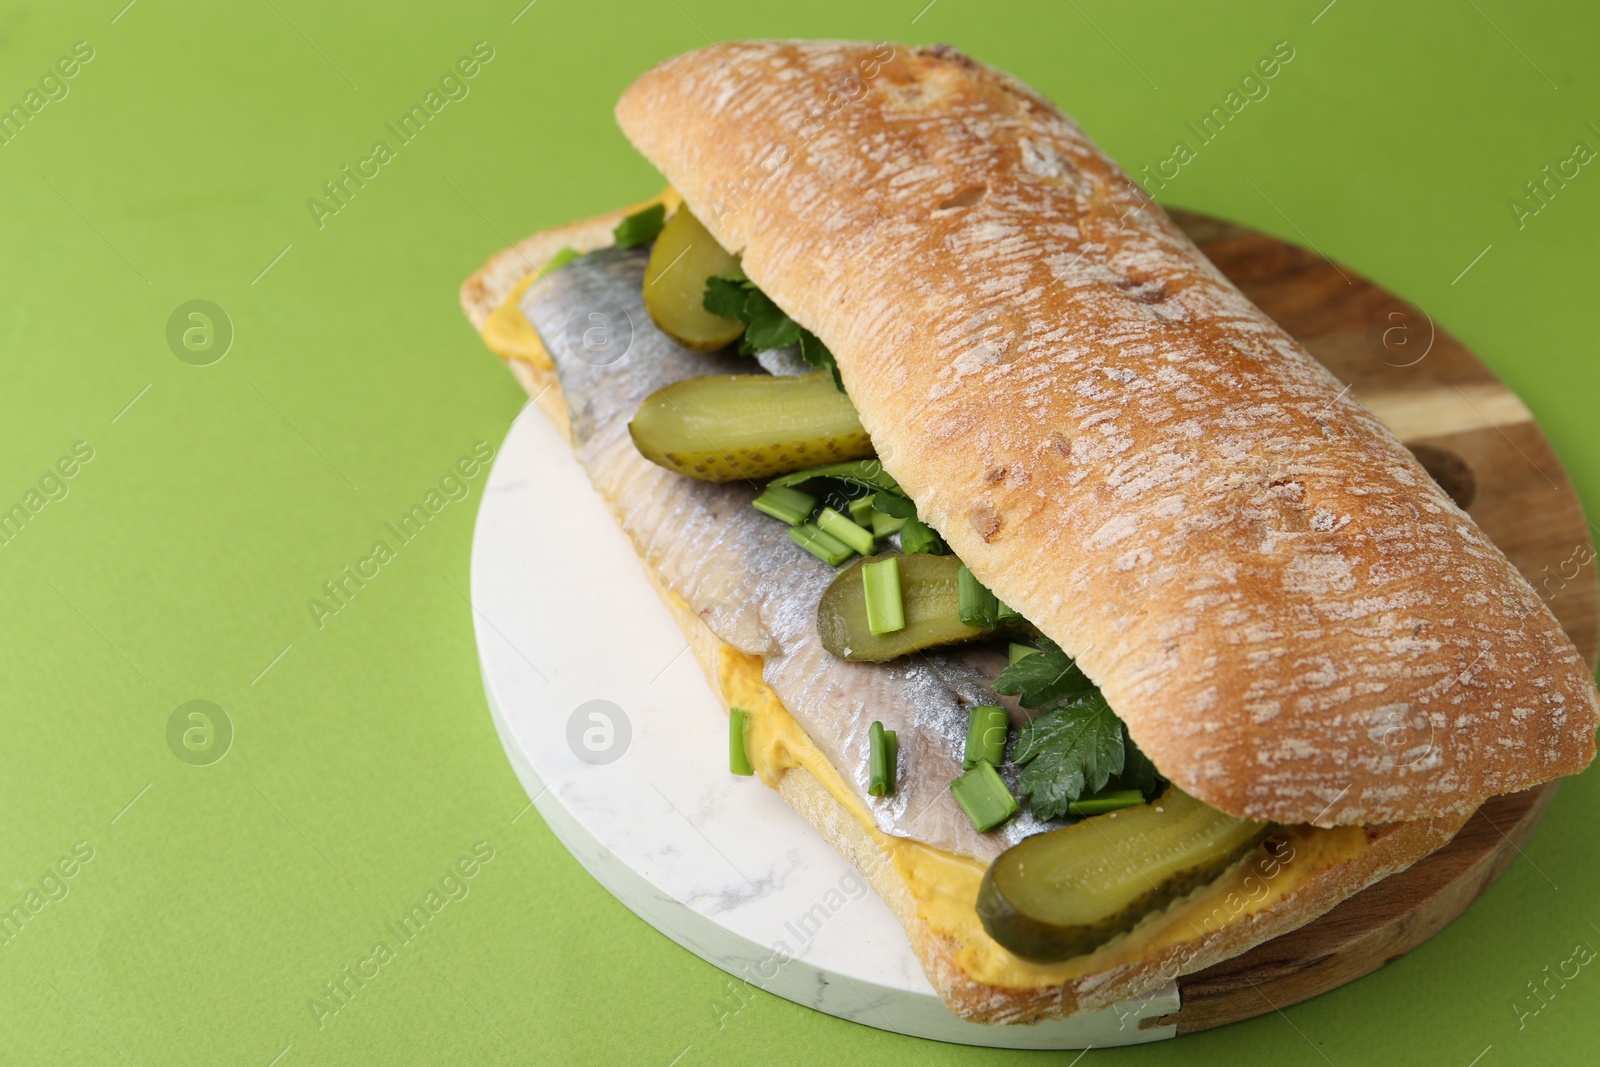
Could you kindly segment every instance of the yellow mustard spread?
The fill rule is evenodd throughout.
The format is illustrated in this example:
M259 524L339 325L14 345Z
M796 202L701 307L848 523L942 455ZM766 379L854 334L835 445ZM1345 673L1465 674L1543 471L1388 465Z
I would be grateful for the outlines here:
M553 362L537 333L520 310L520 299L526 291L548 269L542 265L540 269L533 271L519 281L484 323L482 337L488 348L503 359L524 361L544 370L553 369ZM681 205L681 197L669 186L658 196L626 208L615 214L620 218L660 203L665 205L669 212ZM592 251L601 246L598 242L575 240L573 247L580 252ZM592 247L579 247L587 243Z
M1323 830L1306 827L1285 828L1276 836L1288 845L1275 856L1245 863L1089 955L1054 964L1035 963L1016 956L987 936L974 908L986 863L880 831L867 808L762 678L762 659L723 645L719 680L725 700L750 712L746 741L751 765L764 783L775 788L785 772L802 767L851 813L885 853L916 899L919 915L935 933L959 942L959 962L968 975L981 983L1008 988L1034 988L1057 985L1074 978L1149 957L1155 951L1192 941L1268 908L1294 892L1314 871L1352 858L1367 846L1365 832L1360 826Z

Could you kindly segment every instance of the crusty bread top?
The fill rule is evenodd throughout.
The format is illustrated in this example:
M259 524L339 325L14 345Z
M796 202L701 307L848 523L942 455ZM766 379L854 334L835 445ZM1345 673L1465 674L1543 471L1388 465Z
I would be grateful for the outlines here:
M1486 798L1580 770L1594 755L1595 690L1578 653L1536 593L1392 435L1298 344L1226 281L1153 202L1046 99L950 49L832 42L749 42L713 46L669 60L638 79L616 108L622 128L768 295L828 345L884 463L977 576L1077 658L1157 765L1184 790L1229 813L1285 822L1372 823L1464 812Z

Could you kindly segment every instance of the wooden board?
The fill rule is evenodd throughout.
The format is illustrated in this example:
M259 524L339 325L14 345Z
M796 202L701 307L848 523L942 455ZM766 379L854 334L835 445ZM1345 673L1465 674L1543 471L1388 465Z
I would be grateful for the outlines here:
M1528 410L1493 372L1421 310L1323 257L1267 235L1199 215L1173 210L1171 214L1219 268L1250 298L1304 345L1392 428L1544 597L1593 669L1600 650L1600 584L1588 562L1595 555L1588 523L1565 471ZM1175 1024L1182 1034L1249 1018L1308 999L1366 975L1419 945L1464 911L1514 861L1557 793L1559 783L1487 801L1447 847L1351 898L1314 922L1213 967L1179 978L1182 1009L1144 1025Z

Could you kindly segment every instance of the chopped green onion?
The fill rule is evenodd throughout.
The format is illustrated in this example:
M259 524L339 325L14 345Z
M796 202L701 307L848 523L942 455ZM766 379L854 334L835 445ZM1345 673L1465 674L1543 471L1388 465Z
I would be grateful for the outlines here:
M581 253L569 246L561 249L553 255L540 271L541 275L549 273L579 257Z
M870 518L873 532L876 537L883 538L901 531L907 520L903 518L889 515L875 508L871 511Z
M855 554L851 547L824 531L814 523L806 523L801 525L791 526L788 531L789 538L802 548L833 566L838 566Z
M1004 707L979 705L970 709L963 764L964 770L971 771L978 762L985 762L998 767L1003 762L1010 721L1009 713Z
M871 517L873 513L872 496L868 495L851 500L848 505L848 510L853 521L864 527L870 527Z
M1143 794L1138 789L1109 791L1068 803L1069 814L1080 816L1091 816L1146 803Z
M1030 655L1037 654L1040 650L1033 647L1017 643L1010 643L1008 651L1008 661L1011 666Z
M998 601L994 594L979 582L964 564L958 568L958 609L961 622L966 625L986 630L994 628L997 623Z
M752 507L761 512L793 526L806 521L810 516L817 502L816 497L794 488L778 486L770 486L752 502Z
M922 553L938 555L948 554L948 548L940 536L929 526L916 517L907 519L900 532L902 552L907 555Z
M1004 623L1014 621L1020 621L1022 618L1021 614L1003 602L997 602L997 623Z
M782 475L768 484L798 485L816 478L822 478L840 481L851 487L869 490L875 492L881 491L896 495L901 493L898 483L884 470L880 461L874 458L826 465Z
M1020 807L993 765L986 762L981 762L952 782L950 788L957 802L979 832L985 832L997 827L1016 814Z
M862 577L869 631L875 635L888 634L905 628L905 619L898 556L891 557L862 565Z
M735 706L729 708L729 765L731 773L742 776L749 776L754 774L747 752L745 738L746 726L749 714L746 709Z
M817 519L817 525L824 531L862 555L870 555L875 545L875 539L870 531L860 526L838 511L829 506L822 510Z
M898 746L897 732L884 729L881 722L873 721L869 731L869 794L878 797L893 795L896 787Z
M614 228L613 235L616 246L620 248L635 248L648 244L656 239L664 225L666 209L664 204L658 203L626 217Z

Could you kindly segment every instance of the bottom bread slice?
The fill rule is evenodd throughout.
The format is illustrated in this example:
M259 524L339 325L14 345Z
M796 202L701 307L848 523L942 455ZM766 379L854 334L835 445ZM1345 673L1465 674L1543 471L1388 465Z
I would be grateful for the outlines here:
M1052 966L1018 960L986 937L970 909L981 868L923 845L885 836L861 810L852 810L837 773L760 679L760 661L723 643L645 566L647 576L676 618L714 690L726 704L762 707L767 729L786 737L784 758L759 769L768 783L864 876L897 917L932 986L954 1013L968 1020L996 1024L1027 1023L1104 1008L1155 989L1306 924L1365 887L1415 862L1451 840L1466 816L1339 830L1287 829L1290 854L1272 874L1237 869L1088 956ZM532 399L565 434L567 414L558 379L530 326L522 334L514 302L531 278L560 248L591 251L610 244L611 229L635 206L529 237L496 255L462 286L461 300L468 317L507 364ZM930 885L929 867L947 881Z

